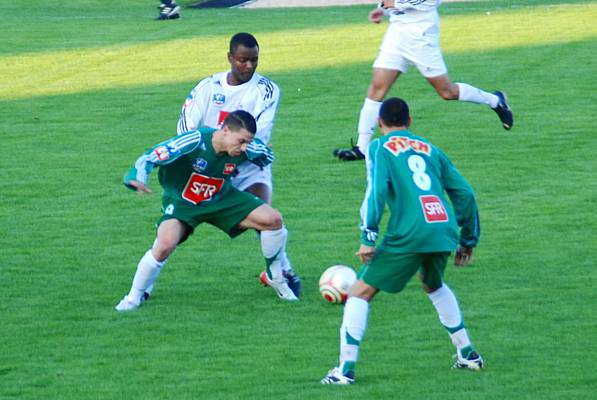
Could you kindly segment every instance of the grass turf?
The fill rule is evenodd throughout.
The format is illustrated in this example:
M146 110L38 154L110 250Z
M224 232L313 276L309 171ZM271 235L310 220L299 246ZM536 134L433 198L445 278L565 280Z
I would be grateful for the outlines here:
M589 360L595 359L595 252L595 121L593 114L596 89L592 60L597 48L594 3L539 1L517 4L502 2L443 4L442 43L452 78L490 90L501 89L509 93L517 121L512 133L502 131L493 112L477 105L442 102L415 70L401 78L391 93L409 100L414 118L413 131L428 137L447 152L478 192L483 233L473 266L463 270L448 269L446 278L459 297L473 341L487 362L487 371L477 374L449 370L452 347L431 306L414 281L398 296L381 295L374 302L358 368L358 383L350 388L321 387L317 382L336 360L341 309L324 303L316 290L319 273L336 262L356 266L358 211L364 188L362 163L343 164L331 159L331 148L346 145L354 130L375 53L384 28L365 23L368 7L286 10L183 10L182 21L152 22L155 10L142 0L126 2L80 1L67 8L60 3L26 1L2 20L13 38L0 43L0 129L5 155L0 161L2 175L0 299L0 398L30 399L126 398L131 397L191 399L284 398L501 398L555 399L590 396L597 385ZM159 213L159 195L137 197L119 184L124 171L144 149L172 134L183 98L201 76L227 68L225 54L229 35L242 29L254 32L262 46L260 71L278 82L284 91L272 142L276 153L274 205L282 211L290 233L289 256L305 281L301 304L284 304L256 282L263 263L254 234L248 233L233 241L211 227L202 227L172 257L159 280L154 298L138 312L120 316L112 308L128 289L136 263L153 239L153 224Z

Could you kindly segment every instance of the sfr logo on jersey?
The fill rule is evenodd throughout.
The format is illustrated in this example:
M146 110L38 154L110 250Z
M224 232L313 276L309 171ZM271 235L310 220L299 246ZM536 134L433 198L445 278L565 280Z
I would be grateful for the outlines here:
M202 175L201 174L193 173L189 179L182 194L182 198L196 205L204 201L209 201L214 195L220 191L224 182L224 179L218 178L213 178Z
M448 222L448 215L444 206L440 198L434 195L419 196L421 203L426 221L429 223L444 222Z

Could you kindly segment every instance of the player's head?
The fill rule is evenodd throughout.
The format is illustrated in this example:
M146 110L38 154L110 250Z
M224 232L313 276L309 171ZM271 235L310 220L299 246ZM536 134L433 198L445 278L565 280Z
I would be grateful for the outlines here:
M399 98L395 97L385 100L381 105L379 113L379 123L382 128L408 127L411 122L409 111L409 108L406 102Z
M219 150L227 153L231 156L237 156L246 150L246 145L252 141L256 132L256 121L250 113L242 110L237 110L227 115L223 123L223 127L219 136L218 142Z
M257 41L254 36L248 33L242 32L236 34L231 38L229 47L228 58L231 68L230 79L229 83L233 85L238 85L249 81L253 76L258 66L259 50L259 46Z

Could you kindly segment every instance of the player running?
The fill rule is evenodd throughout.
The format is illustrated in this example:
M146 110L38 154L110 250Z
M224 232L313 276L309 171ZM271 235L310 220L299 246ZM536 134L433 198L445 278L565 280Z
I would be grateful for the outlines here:
M259 58L259 45L254 36L248 33L237 33L231 37L227 57L230 64L230 71L217 73L200 81L187 98L182 108L177 128L179 134L204 126L218 128L229 113L238 109L251 113L257 122L256 138L269 145L280 96L280 90L277 84L256 72ZM247 163L238 166L231 183L238 189L249 192L259 197L265 202L271 205L272 189L272 178L271 165L262 167ZM284 249L281 256L284 275L295 295L299 296L301 285L299 277L295 274Z
M444 153L426 140L407 131L411 121L407 104L402 99L392 98L384 101L380 109L379 126L383 136L369 145L367 161L367 188L361 210L361 245L357 255L364 265L349 292L340 332L340 351L339 366L332 369L320 382L324 384L350 384L354 382L359 348L366 329L370 302L380 290L391 293L401 292L412 276L419 272L423 287L436 309L441 323L447 330L456 350L455 368L483 369L483 360L473 348L467 333L456 297L449 287L442 282L449 255L456 248L455 264L459 266L470 264L473 248L478 244L480 229L477 207L473 190ZM376 250L375 245L386 202L391 212L383 240Z
M369 21L376 24L381 22L384 15L389 16L390 23L386 32L373 66L372 78L360 114L358 125L358 144L348 149L335 149L332 154L342 160L349 161L364 159L368 146L372 139L375 129L381 103L400 74L408 71L410 65L414 64L419 71L435 89L439 96L446 100L456 100L487 105L497 113L504 129L509 130L513 127L513 115L507 101L506 93L499 91L487 92L465 83L453 83L448 76L448 71L439 46L440 24L437 10L442 0L384 0L369 15Z
M151 192L147 186L149 174L155 167L159 167L159 183L163 187L162 204L163 215L158 222L157 237L152 248L146 252L138 264L130 291L116 307L116 311L128 311L136 309L142 304L147 289L154 283L172 252L191 235L198 225L205 222L217 227L233 238L248 229L260 230L261 248L265 259L269 286L273 288L281 299L292 301L298 300L282 274L281 250L286 246L287 234L280 213L252 194L238 190L231 185L230 178L237 165L247 161L259 166L269 165L273 160L273 153L259 139L255 139L256 125L254 118L247 112L240 110L231 113L225 118L222 129L203 128L186 133L156 145L144 153L124 177L124 185L140 193Z

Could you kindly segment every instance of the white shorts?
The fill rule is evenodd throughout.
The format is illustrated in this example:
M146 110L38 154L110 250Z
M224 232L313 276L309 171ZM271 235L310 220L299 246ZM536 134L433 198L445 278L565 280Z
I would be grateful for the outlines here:
M239 190L243 191L254 184L261 183L267 185L271 191L272 189L272 179L271 164L265 167L260 167L250 162L246 162L238 166L238 175L234 176L231 181L233 186Z
M422 75L427 78L433 78L447 73L447 68L444 61L439 44L439 24L417 23L402 24L399 22L395 22L390 24L386 32L377 56L374 62L373 67L393 70L397 70L403 73L407 72L410 65L415 65Z

